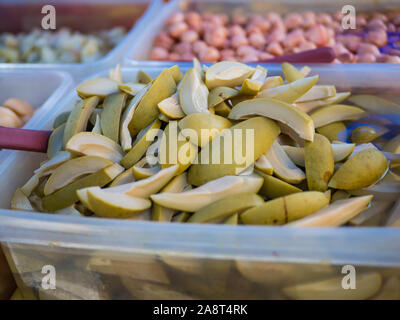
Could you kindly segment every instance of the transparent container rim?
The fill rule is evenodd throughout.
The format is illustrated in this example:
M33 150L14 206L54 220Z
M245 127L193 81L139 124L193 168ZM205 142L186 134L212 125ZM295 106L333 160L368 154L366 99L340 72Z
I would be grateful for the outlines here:
M149 222L98 218L87 218L5 210L0 210L0 241L13 243L49 246L53 248L63 248L163 255L167 254L184 257L194 256L201 258L300 263L315 263L340 265L347 264L391 267L400 265L400 228L371 227L359 228L346 227L330 228L294 228L282 226L232 226Z

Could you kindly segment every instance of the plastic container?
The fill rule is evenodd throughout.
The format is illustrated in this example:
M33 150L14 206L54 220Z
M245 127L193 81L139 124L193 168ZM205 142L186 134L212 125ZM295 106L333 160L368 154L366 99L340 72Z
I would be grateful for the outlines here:
M128 220L85 218L38 213L27 213L8 210L10 200L15 189L22 186L46 155L21 152L12 152L0 167L0 177L7 182L0 185L0 208L0 240L14 276L25 297L48 299L191 299L195 298L222 299L279 299L301 297L290 295L289 287L299 283L331 278L336 291L335 298L370 298L380 294L385 294L394 299L400 299L397 291L387 287L387 283L399 281L400 271L400 229L375 227L367 228L309 228L303 229L279 227L207 225L144 222ZM365 92L390 96L391 100L400 102L400 91L398 87L400 73L396 71L377 72L373 73L360 67L356 72L344 72L330 68L314 68L312 73L320 75L321 83L335 84L339 90L351 90L355 93ZM71 108L77 97L75 93L70 93L36 129L49 129L56 115ZM342 268L345 264L355 266L357 290L342 290ZM42 280L53 266L56 272L56 290L42 288ZM133 81L139 68L124 68L123 73L124 81ZM151 76L157 75L163 68L159 67L143 69ZM267 66L270 75L277 74L277 66ZM96 76L106 76L106 70ZM49 277L43 282L48 283Z
M400 10L400 3L396 0L351 0L353 1L339 0L334 1L326 0L320 0L315 2L311 2L302 0L271 0L267 1L257 0L250 1L238 0L175 0L167 2L160 0L156 0L154 4L157 8L158 13L156 19L148 15L144 18L146 27L136 34L135 40L128 49L125 56L126 65L145 65L152 66L157 65L157 61L153 61L149 60L150 52L153 46L154 39L164 27L166 20L175 12L180 10L184 11L211 12L229 14L234 12L248 15L253 13L258 14L268 13L270 11L274 11L283 14L290 12L302 12L310 10L316 12L329 12L333 13L341 10L344 5L354 5L356 12L367 11L375 11ZM389 68L398 67L398 64L380 63L379 67ZM363 63L363 67L376 68L376 63ZM351 64L346 63L338 66L345 68L358 68ZM163 62L171 66L177 62L172 62L165 61Z
M151 13L151 8L150 1L146 0L119 0L115 1L107 0L100 0L72 1L62 0L57 2L24 0L12 1L7 0L0 3L0 32L9 32L16 33L22 31L28 32L35 28L40 29L43 16L40 9L45 5L51 4L55 6L56 12L56 28L66 27L83 32L92 32L111 28L115 26L125 26L127 33L123 40L106 55L97 61L81 63L57 63L53 64L9 63L0 63L0 69L29 69L60 70L70 72L77 81L78 81L90 74L119 63L124 55L127 48L135 39L135 24L139 25L143 14L149 9L146 13Z
M73 85L73 78L67 73L59 71L41 71L37 70L33 72L28 70L0 70L0 105L7 99L13 97L21 99L29 103L35 110L35 112L31 119L25 124L24 128L31 129L36 128L41 123L42 119L52 113L55 105L66 93ZM4 150L0 152L0 161L9 154L9 151Z

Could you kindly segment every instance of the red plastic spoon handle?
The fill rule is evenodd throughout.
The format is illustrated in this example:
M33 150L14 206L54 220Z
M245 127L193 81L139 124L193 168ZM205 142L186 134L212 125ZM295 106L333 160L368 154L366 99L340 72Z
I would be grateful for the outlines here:
M297 53L289 54L277 57L270 59L257 61L255 62L270 63L279 63L283 62L298 63L331 63L336 57L334 50L330 47L322 47L318 48Z
M24 150L25 151L41 152L45 153L47 150L48 142L50 135L52 131L31 130L25 129L21 129L2 127L0 125L0 149Z

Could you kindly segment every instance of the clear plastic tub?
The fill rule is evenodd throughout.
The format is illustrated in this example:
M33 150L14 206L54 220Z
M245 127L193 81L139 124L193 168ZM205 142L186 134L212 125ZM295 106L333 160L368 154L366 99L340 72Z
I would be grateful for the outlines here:
M167 19L175 12L180 10L185 11L193 10L200 12L212 12L229 14L235 12L247 15L254 13L260 14L272 11L284 14L290 12L303 12L309 10L316 12L334 12L341 11L342 7L346 5L354 5L356 12L365 11L375 11L400 10L400 2L397 0L351 0L353 1L339 0L334 1L326 0L321 0L314 2L299 0L271 0L267 1L257 0L246 1L240 0L175 0L167 2L160 0L155 0L154 5L158 10L157 20L147 14L144 25L147 27L141 29L134 41L128 49L125 56L126 65L146 65L150 66L157 65L157 61L153 61L149 60L150 52L153 46L154 39L163 28ZM379 68L398 68L399 64L380 63ZM339 65L343 68L358 68L351 64L346 63ZM363 67L376 67L376 63L363 63ZM171 65L176 63L165 61L164 63Z
M34 72L27 70L0 70L0 105L7 99L13 97L21 99L29 103L35 110L35 112L31 119L25 124L24 128L29 129L36 128L43 118L51 114L56 103L60 100L73 85L73 78L67 73L59 71L42 71L38 70ZM4 150L0 152L0 161L9 154L9 151Z
M111 28L115 26L125 26L127 33L123 40L107 54L99 60L91 62L79 63L31 64L33 63L0 63L0 69L29 69L60 70L70 72L77 81L78 81L90 74L111 66L119 62L123 57L128 46L134 41L136 32L136 25L140 25L143 14L152 13L150 1L146 0L119 0L115 1L107 0L99 0L73 1L61 0L54 4L56 11L56 30L62 27L66 27L83 32L92 32ZM0 4L0 32L9 32L16 33L22 31L28 32L35 28L40 29L42 19L44 16L41 12L41 8L49 3L43 0L39 1L26 0L10 1L6 0Z
M46 155L13 151L0 167L0 176L8 183L0 185L0 208L0 240L18 285L26 297L48 299L191 299L199 298L219 299L279 299L308 297L294 285L334 278L330 284L335 290L334 298L383 298L400 299L397 285L400 277L400 229L372 227L312 228L301 229L284 227L206 225L144 222L128 220L85 218L38 213L27 213L8 210L11 197L15 189L22 186ZM356 72L343 72L339 69L325 68L314 68L312 73L319 73L322 83L335 84L339 90L351 90L355 93L372 93L390 97L394 101L400 102L400 72L390 71L372 73L360 67ZM56 115L71 108L78 96L71 92L36 128L49 130ZM341 285L344 275L341 270L344 265L355 266L357 290L343 290ZM56 269L56 290L47 290L42 287L43 267L50 265ZM124 68L123 73L124 81L133 81L139 68ZM143 69L151 76L157 75L163 68L161 64L157 67ZM278 72L277 66L267 66L270 75ZM106 76L106 70L96 76ZM313 286L330 286L326 283ZM323 298L314 294L313 298Z

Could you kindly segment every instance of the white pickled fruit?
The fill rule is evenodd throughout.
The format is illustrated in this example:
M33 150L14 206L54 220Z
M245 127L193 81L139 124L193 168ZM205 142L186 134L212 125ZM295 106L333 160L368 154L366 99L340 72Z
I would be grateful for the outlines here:
M302 219L290 223L286 226L305 227L334 227L342 225L346 223L352 219L356 216L362 211L367 208L373 196L361 196L348 199L338 200L324 208Z
M130 195L108 192L107 189L102 190L100 187L94 187L87 190L88 201L90 206L96 215L103 217L112 218L129 218L147 209L151 206L151 202L147 199L129 196Z
M97 96L101 98L104 98L108 95L119 91L118 86L118 82L114 80L107 78L94 78L86 81L82 83L77 87L76 91L80 97L85 98L93 96Z
M112 140L104 136L95 133L89 132L82 132L73 136L68 142L65 148L72 153L76 153L82 155L89 155L102 157L110 160L114 162L119 162L123 156L123 152L120 146Z
M302 182L306 178L305 173L292 162L283 149L279 142L275 140L271 147L265 154L266 157L271 164L273 168L274 174L281 179L287 182L296 184Z
M315 84L318 80L318 76L309 77L297 80L290 83L275 87L265 89L260 92L257 97L260 98L270 98L291 104L293 103L307 93Z
M336 105L332 105L323 107L315 111L311 115L311 117L314 122L315 128L317 128L339 121L351 120L355 120L359 118L363 115L364 111L357 107L345 105L338 104Z
M202 81L196 70L193 68L187 71L182 79L182 83L179 90L179 102L182 109L186 115L197 113L209 113L208 106L208 89Z
M303 218L314 213L329 204L329 198L324 193L315 191L303 192L295 193L268 201L261 205L250 209L241 214L241 219L245 224L268 225L280 225Z
M387 170L388 166L388 162L385 156L378 149L369 148L351 157L336 171L329 182L329 187L337 189L347 190L364 188L376 183L383 175Z
M44 190L44 194L48 195L52 193L77 179L78 178L84 175L93 173L104 168L113 164L113 162L107 159L101 157L93 156L84 156L82 157L74 158L64 163L57 168L53 172L48 179L45 185Z
M302 138L309 141L313 141L314 131L314 123L310 116L289 104L269 98L256 98L256 99L244 101L234 106L229 114L229 118L236 120L245 119L250 116L258 115L270 118L286 124L298 134Z
M245 79L249 77L254 73L254 69L244 64L238 62L226 61L216 63L207 69L205 76L205 81L207 86L210 90L217 87L224 86L229 87L233 87L241 85Z
M229 195L244 193L257 193L262 185L263 181L261 177L253 175L247 176L225 176L221 178L213 180L197 188L180 193L161 193L152 195L151 198L154 202L164 207L190 212L196 211L208 205Z

